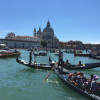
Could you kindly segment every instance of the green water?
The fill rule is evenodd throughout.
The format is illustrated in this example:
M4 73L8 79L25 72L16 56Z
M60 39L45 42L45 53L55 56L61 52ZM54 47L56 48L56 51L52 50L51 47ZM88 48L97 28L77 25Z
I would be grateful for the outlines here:
M3 59L0 59L0 100L80 100L81 97L81 100L89 100L75 91L66 86L57 76L53 71L52 73L49 77L45 83L41 83L46 76L47 76L50 71L51 70L44 70L28 68L28 67L21 65L16 62L15 58L7 58ZM66 61L66 59L70 59L68 60L73 64L77 64L80 59L83 62L81 63L99 62L100 60L92 59L91 59L87 57L74 57L74 55L72 54L68 54L64 53L64 61ZM44 63L48 63L49 56L50 54L51 59L56 60L58 59L56 55L55 57L54 54L51 54L49 52L47 57L40 57L34 58L38 61L36 62ZM91 75L89 74L97 74L100 78L100 68L94 68L96 69L83 70L79 70L85 73L84 74L88 77ZM29 52L25 50L18 50L22 52L21 56L18 58L23 59L29 61ZM73 69L72 72L74 71Z

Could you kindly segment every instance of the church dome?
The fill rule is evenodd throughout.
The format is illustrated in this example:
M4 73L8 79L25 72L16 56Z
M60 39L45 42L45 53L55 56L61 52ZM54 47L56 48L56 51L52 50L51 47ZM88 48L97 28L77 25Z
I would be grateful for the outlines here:
M43 32L54 32L54 31L50 26L49 28L47 27L45 28L44 28Z
M48 20L46 28L44 28L43 32L50 32L54 33L54 31L50 26L50 22Z

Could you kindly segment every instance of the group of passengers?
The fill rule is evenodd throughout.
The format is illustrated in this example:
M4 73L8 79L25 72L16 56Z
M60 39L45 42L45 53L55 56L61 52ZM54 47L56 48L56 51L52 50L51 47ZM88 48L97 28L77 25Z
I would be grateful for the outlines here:
M67 59L65 63L63 63L67 66L70 66L70 63L68 59ZM78 66L83 66L83 65L80 60L78 64L76 65Z
M76 85L81 88L85 91L85 90L89 92L90 93L100 95L100 87L99 89L100 85L99 87L100 83L96 82L97 81L99 77L96 75L91 75L91 78L86 78L82 72L76 72L74 73L70 73L68 74L67 72L67 75L64 75L64 78ZM59 52L59 59L58 57L59 60L58 65L58 70L59 74L65 74L63 70L64 65L65 65L69 66L70 64L70 63L67 59L65 63L64 64L62 52L60 50ZM83 66L83 64L81 62L80 60L78 66ZM59 67L59 66L61 66L61 70Z
M88 91L89 93L98 94L97 92L100 91L100 89L98 85L98 82L95 81L97 81L99 77L96 75L92 75L90 76L92 77L87 79L84 75L84 74L80 72L76 72L74 73L70 73L68 77L68 81L72 82L76 85L83 89L84 90ZM99 93L99 95L100 95L100 94Z

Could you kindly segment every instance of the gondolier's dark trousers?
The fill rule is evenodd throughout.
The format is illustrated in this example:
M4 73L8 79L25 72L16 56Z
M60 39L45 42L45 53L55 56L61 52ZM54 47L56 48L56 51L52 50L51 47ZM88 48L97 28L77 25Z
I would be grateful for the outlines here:
M31 57L30 55L29 64L31 64L32 59L32 55Z
M63 60L61 58L58 63L58 66L62 66L63 64Z

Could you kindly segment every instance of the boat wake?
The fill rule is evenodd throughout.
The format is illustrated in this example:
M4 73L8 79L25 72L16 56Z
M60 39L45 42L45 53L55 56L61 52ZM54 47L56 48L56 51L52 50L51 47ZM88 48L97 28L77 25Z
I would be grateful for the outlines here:
M54 83L58 84L59 82L57 80L53 80L47 79L46 82L49 83Z

